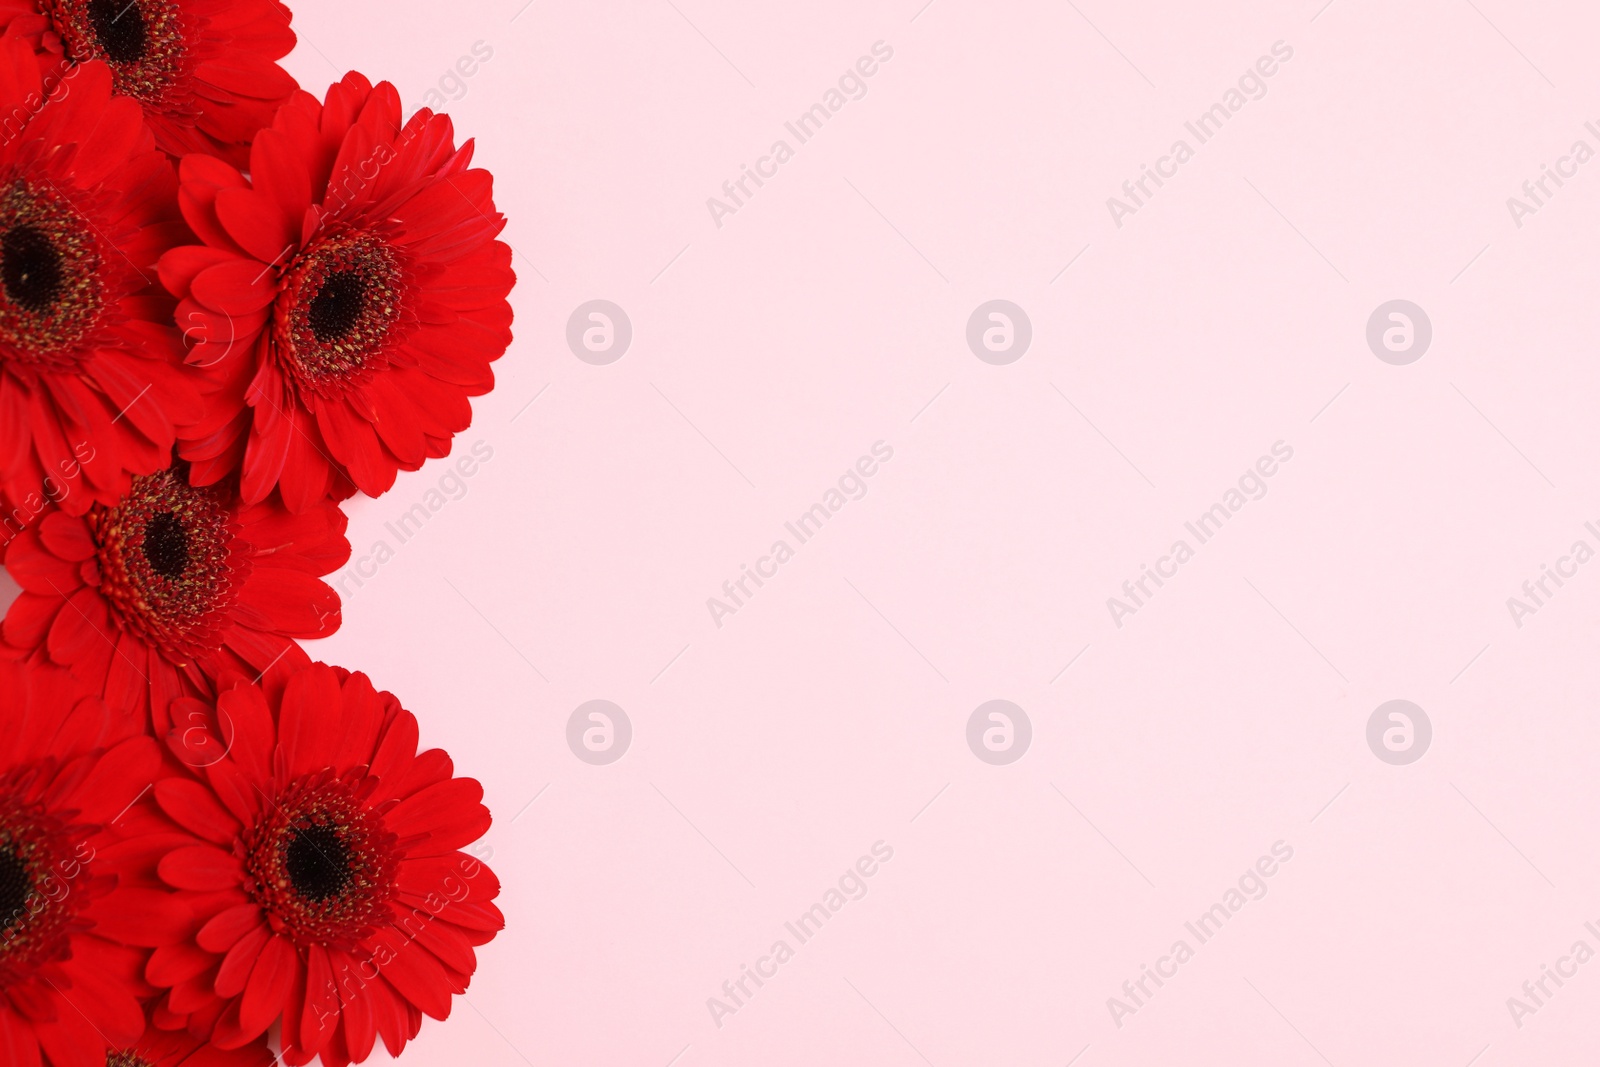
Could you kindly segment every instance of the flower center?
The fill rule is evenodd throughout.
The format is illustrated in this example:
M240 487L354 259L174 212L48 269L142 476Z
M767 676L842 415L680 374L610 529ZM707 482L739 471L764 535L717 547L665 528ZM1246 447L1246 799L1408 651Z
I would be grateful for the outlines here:
M41 6L51 12L67 56L74 61L100 59L110 65L115 91L149 104L159 103L185 72L186 38L179 2L172 0L46 0Z
M406 274L391 244L371 233L348 232L322 240L303 253L286 271L279 300L275 339L287 370L301 387L323 396L338 392L365 379L382 366L399 324L405 317Z
M394 837L384 829L380 816L365 805L359 796L361 779L347 780L323 773L300 779L283 790L261 822L247 833L245 867L250 879L247 890L268 915L272 927L303 943L352 948L379 921L393 892L396 863Z
M0 931L10 930L19 923L26 914L26 906L34 891L33 877L25 861L11 848L0 849Z
M86 841L96 831L94 827L68 826L25 796L36 776L53 776L55 768L37 768L13 773L0 785L0 988L31 976L40 964L67 956L67 938L88 898L97 896L107 888L88 875L86 864L93 858Z
M294 890L308 901L321 902L341 894L348 888L352 880L351 854L337 828L326 823L312 822L308 826L294 828L285 851L285 866Z
M106 1067L154 1067L153 1063L136 1052L128 1051L113 1052L107 1053Z
M74 363L73 348L100 323L108 302L99 241L86 219L52 188L16 178L0 194L0 357L24 362L60 365Z
M248 560L232 534L232 516L219 489L190 487L181 469L171 469L135 479L129 492L112 508L98 508L90 515L99 548L100 589L119 610L125 623L165 650L183 658L220 648L222 630L247 571Z
M142 59L146 53L147 39L145 18L136 0L91 0L86 7L89 22L98 43L106 59L115 63L127 63Z
M0 279L9 298L25 310L36 313L48 310L60 293L63 276L62 257L48 237L35 226L24 223L6 232L0 239Z
M326 344L344 339L355 329L366 309L366 294L367 284L363 275L355 271L340 271L328 275L324 280L321 288L312 299L307 312L308 323L317 341Z
M180 578L189 565L188 537L179 518L171 512L161 512L152 516L146 525L142 547L145 558L156 573L170 581Z

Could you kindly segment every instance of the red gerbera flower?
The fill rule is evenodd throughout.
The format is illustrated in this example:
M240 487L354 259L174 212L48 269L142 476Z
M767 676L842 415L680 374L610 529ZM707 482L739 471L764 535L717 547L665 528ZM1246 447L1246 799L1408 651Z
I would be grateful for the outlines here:
M102 1067L270 1067L277 1059L267 1046L265 1036L238 1049L224 1050L183 1032L163 1031L151 1025L139 1039L127 1047L111 1052Z
M135 821L160 764L159 748L134 714L109 707L99 696L85 697L64 672L35 664L0 663L0 1061L11 1067L104 1067L109 1049L135 1041L146 1026L139 999L156 993L141 977L150 948L181 936L189 917L183 901L153 881L153 869L118 831L119 825Z
M190 155L180 168L183 213L204 244L173 249L161 260L161 278L180 301L178 319L193 345L189 362L209 369L209 409L203 422L184 434L180 449L202 485L242 468L242 496L258 502L278 486L291 510L301 511L326 495L379 494L391 486L397 473L448 453L452 437L470 424L469 397L485 394L494 385L490 365L510 344L510 249L495 238L505 223L493 204L491 174L470 167L472 141L456 150L450 119L423 108L403 126L395 88L352 73L329 89L325 105L306 93L296 93L252 145L249 179L218 159Z
M126 490L130 475L156 470L168 461L177 425L198 417L199 398L183 369L170 300L157 283L155 262L184 232L175 203L176 180L171 165L155 148L135 103L112 95L110 73L103 63L83 63L68 90L44 95L38 66L22 41L0 39L0 486L16 505L37 509L51 501L75 515Z
M0 32L32 42L48 79L73 79L73 65L96 59L109 65L115 92L138 101L161 149L175 156L193 152L217 153L242 165L248 158L248 143L297 85L278 63L296 44L288 9L277 0L0 0Z
M300 515L289 514L275 498L259 504L242 504L230 484L199 488L189 485L181 465L135 479L129 491L112 506L98 505L81 518L53 508L22 532L8 547L4 565L24 591L11 606L0 631L11 649L37 654L68 668L115 705L152 710L156 727L164 734L166 709L173 697L207 690L207 679L229 670L256 676L271 669L277 675L306 660L293 639L327 636L340 625L339 597L320 578L348 560L345 515L330 501Z
M461 849L480 837L491 823L476 780L453 777L453 763L440 749L417 753L418 722L391 694L376 692L365 675L314 663L291 675L280 697L242 679L224 688L215 705L182 699L174 705L174 718L217 717L231 744L226 756L197 772L205 784L183 776L156 784L155 799L166 815L196 836L192 846L172 850L160 863L159 874L196 912L188 941L156 950L147 972L151 982L169 987L156 1016L163 1026L187 1019L189 1031L227 1049L251 1041L281 1017L285 1062L303 1065L319 1054L328 1067L364 1060L380 1036L393 1056L419 1031L422 1013L443 1020L475 970L474 947L488 942L504 923L492 901L500 886L489 868ZM168 742L180 751L184 742L175 730Z

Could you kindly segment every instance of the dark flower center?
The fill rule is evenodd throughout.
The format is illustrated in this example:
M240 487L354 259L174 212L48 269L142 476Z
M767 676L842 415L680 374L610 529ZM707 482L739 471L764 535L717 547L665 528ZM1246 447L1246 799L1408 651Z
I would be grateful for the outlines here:
M80 343L102 322L109 301L109 268L101 255L99 240L90 222L48 182L37 185L18 176L0 187L0 358L59 366L75 364Z
M385 916L394 888L396 857L394 836L385 830L381 817L362 802L362 778L335 778L327 771L295 781L283 790L245 837L247 890L267 914L271 926L302 944L352 948Z
M106 59L115 63L127 63L144 58L147 42L145 20L137 0L91 0L87 7L88 19Z
M158 574L168 579L177 579L186 570L189 562L188 537L178 516L170 512L159 512L146 523L142 547L146 559Z
M136 1052L130 1051L115 1051L107 1053L106 1067L154 1067L153 1063Z
M250 568L246 549L236 543L232 531L233 516L223 489L190 487L184 472L177 468L135 478L129 492L112 508L94 508L89 519L99 548L100 588L128 626L173 655L188 657L218 648L240 588Z
M294 890L301 896L313 902L320 902L344 892L353 879L350 852L335 826L314 823L294 830L285 852L285 866Z
M24 224L7 231L0 239L0 279L8 296L14 303L31 312L43 312L54 302L62 287L63 273L62 258L46 235L33 225Z
M329 275L309 305L307 316L309 324L317 341L325 343L338 340L349 334L359 321L366 304L366 282L362 275L353 271L341 271Z
M389 243L373 233L347 232L315 242L292 263L283 276L274 331L276 348L290 377L302 388L321 395L337 394L363 381L383 366L400 326L407 318L407 278L397 253Z
M99 831L94 827L67 825L30 797L42 773L47 782L59 768L36 766L11 772L0 782L0 989L35 977L39 965L68 955L68 936L78 923L77 914L110 885L89 873L94 852L87 840Z
M0 849L0 931L8 931L22 920L26 913L26 907L34 891L32 872L24 860L11 848Z
M97 59L109 63L115 90L150 106L193 108L192 94L185 85L191 67L185 22L179 0L40 0L40 6L52 16L53 27L61 36L66 56L75 62Z

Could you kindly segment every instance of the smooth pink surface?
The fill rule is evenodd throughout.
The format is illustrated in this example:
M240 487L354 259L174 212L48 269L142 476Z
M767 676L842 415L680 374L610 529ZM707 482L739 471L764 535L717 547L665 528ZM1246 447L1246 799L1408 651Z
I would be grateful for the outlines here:
M487 792L507 923L449 1022L426 1024L408 1065L860 1065L1437 1064L1574 1064L1593 1053L1600 961L1586 963L1518 1027L1506 1002L1600 923L1595 646L1600 562L1587 564L1518 628L1505 603L1600 521L1596 269L1600 160L1587 163L1518 228L1505 202L1600 121L1596 11L1587 3L1472 0L1143 3L1043 0L753 4L717 0L300 2L293 71L316 91L349 67L394 81L412 108L433 88L494 173L518 268L517 337L457 454L481 440L494 456L459 486L439 462L351 510L357 562L383 540L395 555L347 590L344 632L313 650L396 691ZM1294 457L1120 629L1105 605L1280 440ZM720 628L706 606L880 440L894 458ZM1372 709L1395 697L1417 702L1433 720L1432 749L1409 767L1381 763L1364 739ZM1381 363L1365 343L1367 317L1392 298L1417 302L1432 318L1433 346L1409 367ZM991 767L967 748L967 716L989 699L1013 700L1032 718L1032 746L1018 763ZM632 746L617 763L591 767L567 748L567 717L590 699L614 700L632 720ZM1008 367L980 362L963 334L976 306L1012 300L1032 318L1032 348ZM567 349L568 315L594 298L625 308L634 340L619 362L595 367ZM1294 857L1204 946L1185 929L1280 840ZM1294 53L1208 144L1184 130L1280 40ZM881 40L894 54L806 145L784 130ZM784 930L881 840L894 854L806 945ZM1119 229L1105 202L1183 136L1196 154ZM719 228L705 202L782 137L795 154ZM1183 937L1195 955L1118 1028L1106 1002ZM706 1003L782 938L795 955L719 1027ZM430 517L404 545L387 526L419 502ZM494 54L458 83L449 72L479 41Z

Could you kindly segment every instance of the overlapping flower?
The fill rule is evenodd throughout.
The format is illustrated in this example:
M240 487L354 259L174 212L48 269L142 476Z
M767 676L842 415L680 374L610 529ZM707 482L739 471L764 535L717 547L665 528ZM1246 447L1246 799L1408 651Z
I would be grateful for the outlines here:
M255 1067L362 1062L380 1042L394 1056L468 987L480 948L502 928L496 877L468 849L490 826L480 787L439 750L420 750L418 719L361 673L313 662L298 643L341 626L340 598L323 579L349 559L343 500L387 491L398 474L447 455L510 342L512 272L489 176L446 118L425 108L407 117L393 86L350 73L319 98L301 90L278 63L295 45L288 10L277 0L0 0L0 554L21 592L0 620L0 1063L22 1067Z

